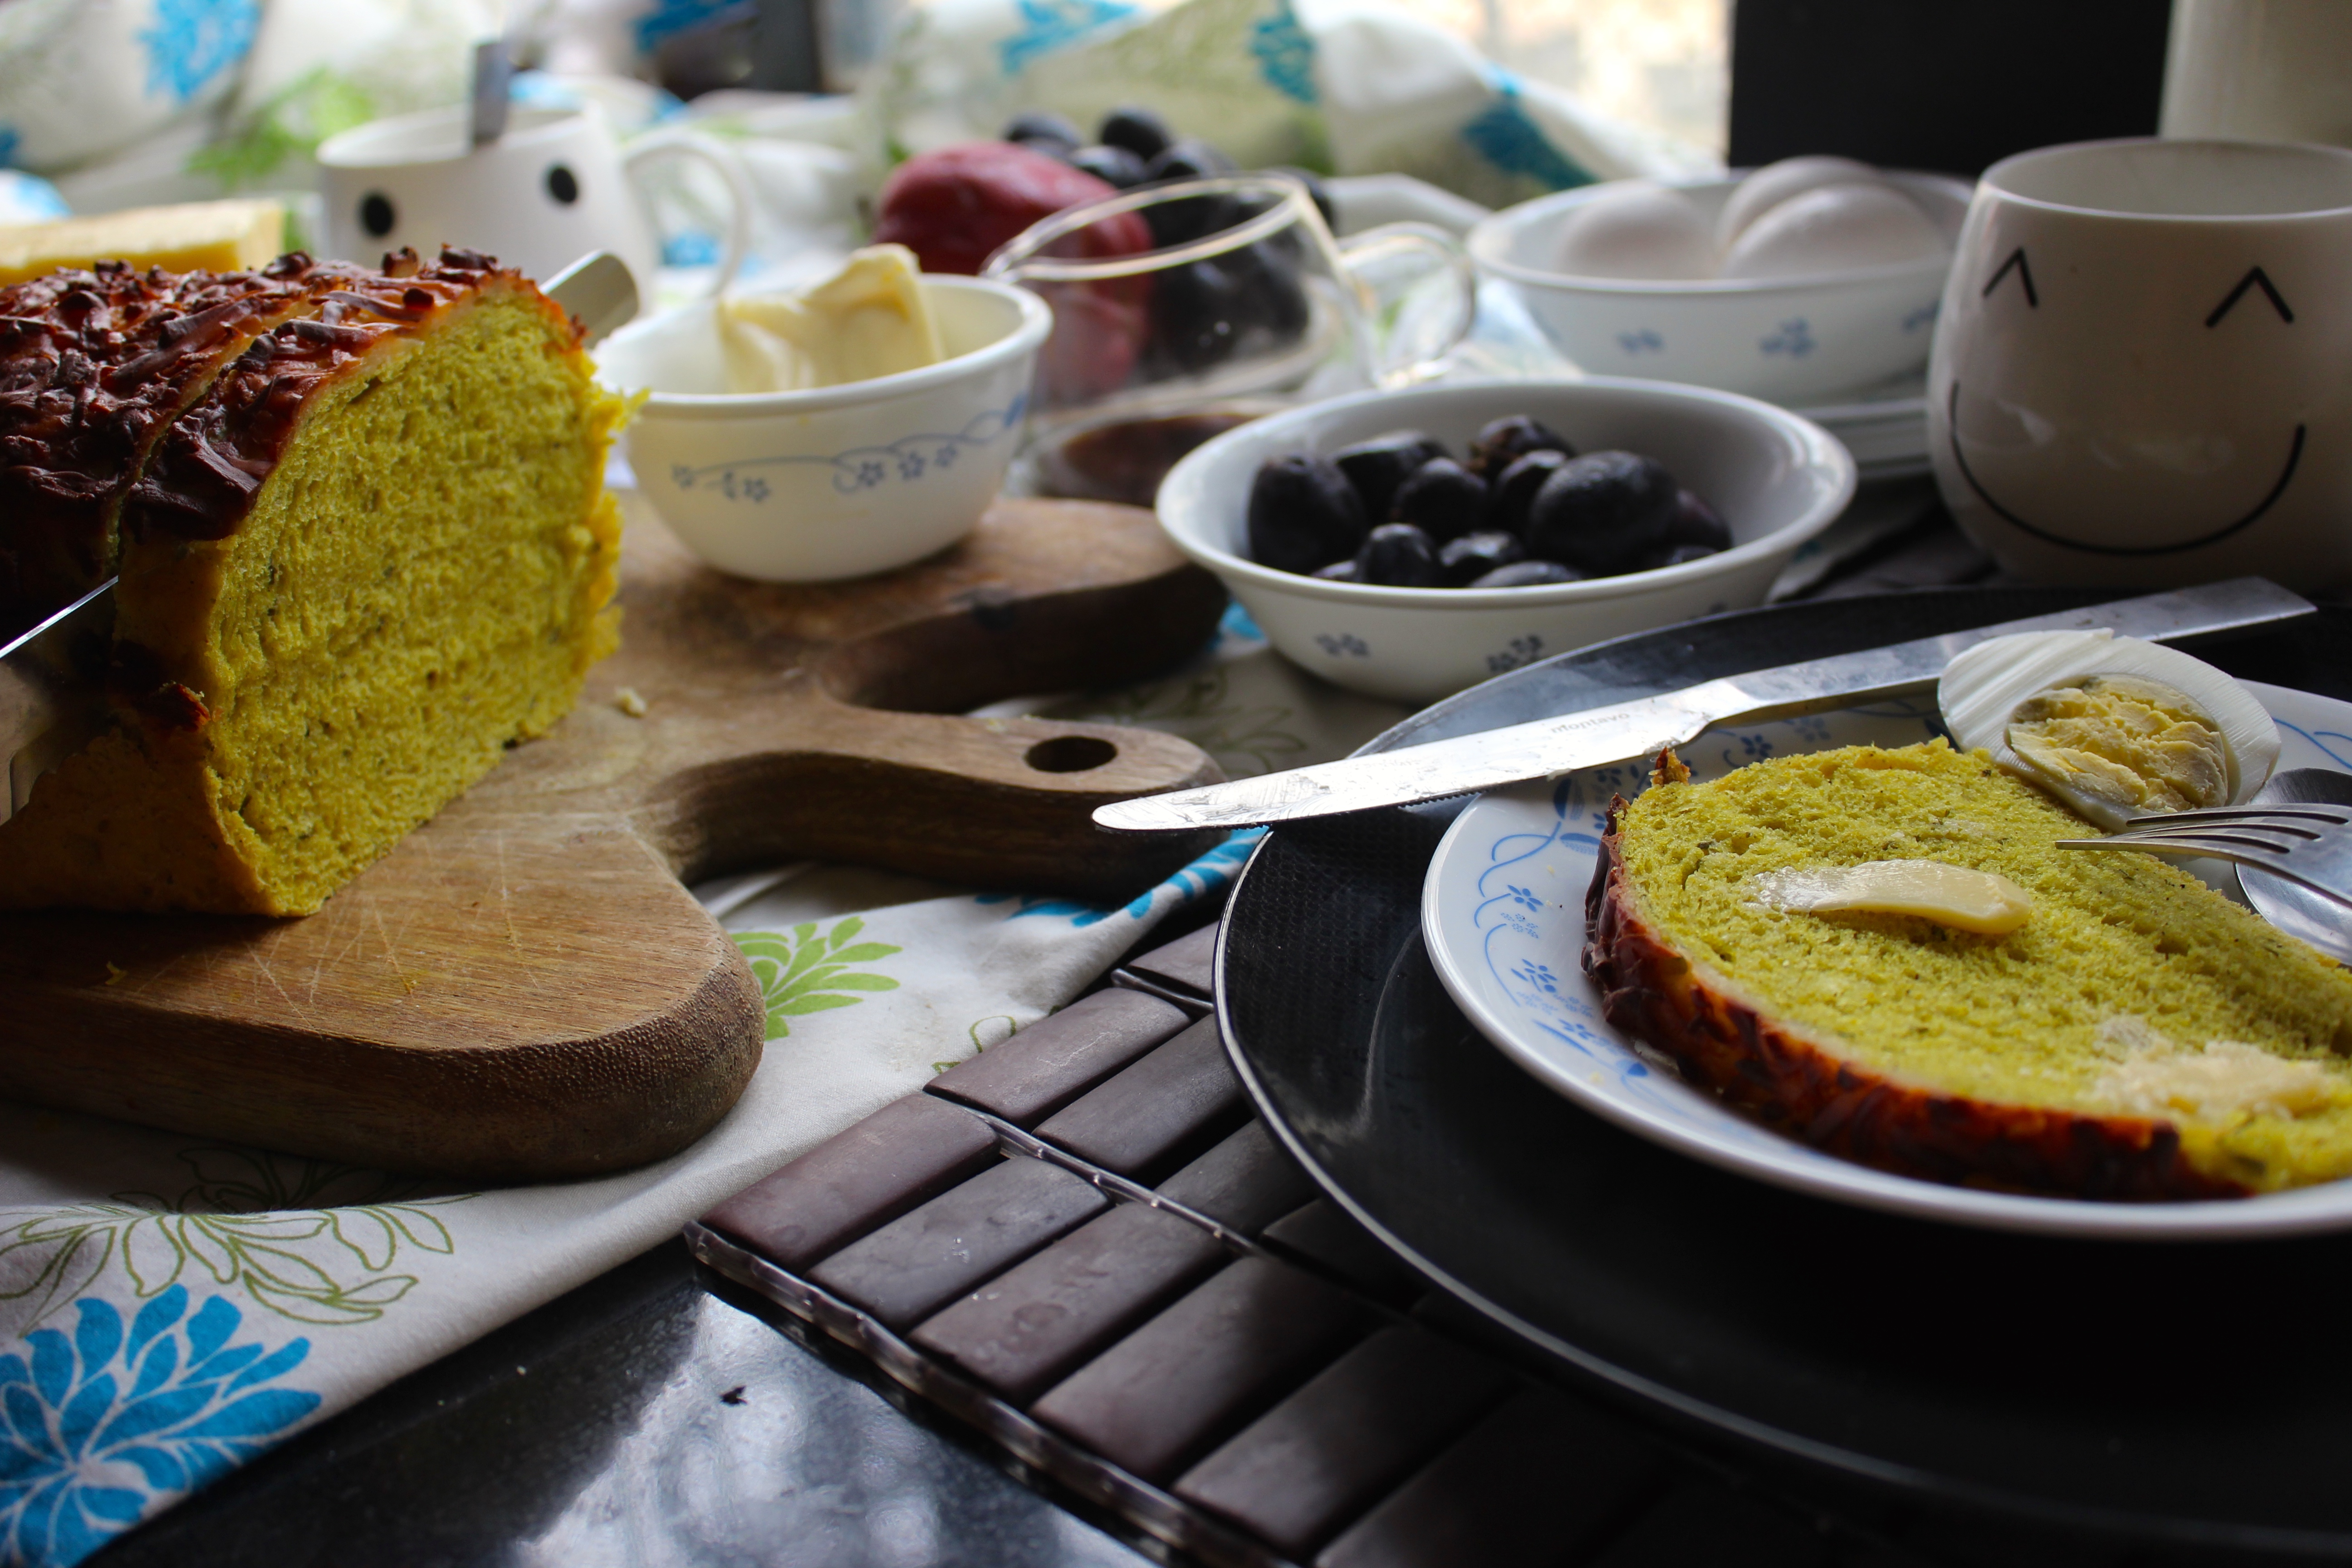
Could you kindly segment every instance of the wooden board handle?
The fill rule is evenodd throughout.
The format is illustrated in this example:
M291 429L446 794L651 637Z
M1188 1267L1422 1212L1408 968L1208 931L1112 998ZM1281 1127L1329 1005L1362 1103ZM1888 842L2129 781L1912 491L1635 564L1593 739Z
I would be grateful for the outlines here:
M880 711L814 698L793 705L789 748L720 755L670 773L660 794L629 814L639 832L688 880L760 864L803 858L853 859L950 881L1060 891L1105 901L1126 899L1206 851L1222 835L1144 837L1108 834L1092 826L1092 810L1113 800L1222 780L1223 774L1200 750L1180 738L1141 730L1028 718L997 720Z

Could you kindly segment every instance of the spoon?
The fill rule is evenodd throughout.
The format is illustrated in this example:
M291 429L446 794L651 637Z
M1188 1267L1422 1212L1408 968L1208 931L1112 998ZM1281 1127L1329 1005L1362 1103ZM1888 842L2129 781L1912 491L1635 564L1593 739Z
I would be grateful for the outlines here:
M2348 965L2352 965L2352 922L2343 906L2327 898L2273 874L2241 867L2238 879L2248 902L2273 926ZM2352 774L2316 767L2283 772L2271 778L2253 798L2253 805L2318 804L2352 805Z

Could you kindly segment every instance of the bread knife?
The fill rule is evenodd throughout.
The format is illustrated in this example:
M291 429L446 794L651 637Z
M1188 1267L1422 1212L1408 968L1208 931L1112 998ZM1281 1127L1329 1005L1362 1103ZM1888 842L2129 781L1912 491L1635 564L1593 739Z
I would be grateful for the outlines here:
M103 687L114 619L113 578L79 600L14 637L0 629L0 755L6 775L0 795L0 824L9 819L25 803L36 779L79 749L106 722ZM640 297L626 265L610 252L595 252L567 268L541 285L544 292L583 326L585 342L594 342L637 314Z
M2123 600L1715 679L1677 691L1471 734L1223 784L1121 801L1097 809L1093 819L1102 827L1123 832L1182 832L1277 824L1385 806L1404 805L1561 774L1572 770L1651 755L1666 746L1686 744L1712 725L1795 717L1908 693L1935 682L1956 654L1988 638L2021 632L2107 628L2118 635L2157 641L2257 626L2313 614L2312 604L2263 579L2251 577Z

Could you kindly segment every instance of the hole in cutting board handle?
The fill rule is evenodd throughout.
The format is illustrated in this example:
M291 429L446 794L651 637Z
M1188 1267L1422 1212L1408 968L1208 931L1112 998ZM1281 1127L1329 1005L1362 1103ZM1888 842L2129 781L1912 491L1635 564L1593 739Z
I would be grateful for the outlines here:
M1117 745L1099 737L1072 734L1045 740L1031 747L1024 755L1025 764L1037 771L1056 773L1076 773L1099 767L1114 760L1118 754Z

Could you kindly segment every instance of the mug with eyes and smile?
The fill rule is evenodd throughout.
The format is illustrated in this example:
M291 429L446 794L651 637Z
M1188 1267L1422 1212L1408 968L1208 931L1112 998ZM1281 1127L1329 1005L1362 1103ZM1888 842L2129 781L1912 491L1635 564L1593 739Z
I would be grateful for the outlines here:
M656 131L623 148L594 112L514 106L503 136L478 146L470 142L467 109L461 105L376 121L323 142L317 154L324 208L323 250L329 256L363 263L406 245L429 260L445 243L484 252L537 279L550 277L584 254L601 249L615 252L649 292L660 250L648 209L634 184L661 160L682 156L714 170L729 194L729 224L712 291L732 276L745 254L752 197L746 175L730 149L684 129Z
M1969 211L1937 320L1928 374L1931 449L1940 491L1961 527L2010 574L2044 582L2166 587L2252 573L2305 591L2352 581L2352 152L2321 146L2133 140L2053 147L2013 156L1986 172Z

